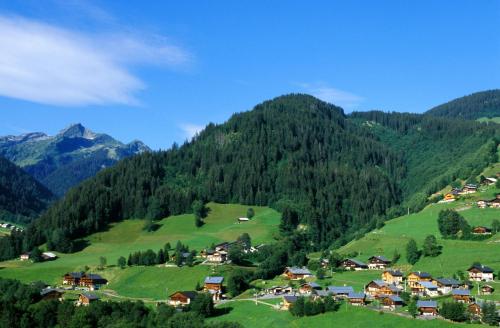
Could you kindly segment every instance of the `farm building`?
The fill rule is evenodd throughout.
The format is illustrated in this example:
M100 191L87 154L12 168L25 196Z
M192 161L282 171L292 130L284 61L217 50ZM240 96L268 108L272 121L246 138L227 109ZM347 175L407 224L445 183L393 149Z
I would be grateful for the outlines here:
M320 290L322 289L320 285L314 282L309 282L311 283L306 283L302 284L299 288L299 293L304 294L308 294L312 292L314 290Z
M350 304L356 306L361 306L365 305L366 297L367 296L363 293L350 293L347 295L347 299Z
M477 235L490 235L492 234L491 229L488 228L483 226L477 226L472 229L472 234Z
M181 307L189 305L196 297L197 296L197 292L193 291L177 291L169 296L168 304L175 307Z
M355 259L346 259L342 261L341 266L346 270L354 270L356 271L368 269L368 267L365 263Z
M77 302L77 305L87 306L91 303L99 300L99 298L97 295L93 294L85 293L83 293L79 295L79 298Z
M333 297L337 299L342 298L346 298L350 293L354 293L354 291L353 287L349 286L328 286L327 288L327 292L331 294Z
M439 278L433 280L434 284L436 284L438 288L438 292L443 295L450 293L452 289L457 288L460 286L460 282L458 280L450 278Z
M373 256L369 258L368 263L368 268L371 269L378 269L382 270L384 269L391 264L391 261L385 257L383 256Z
M396 295L386 295L388 296L384 296L380 297L381 303L383 308L394 310L399 307L402 307L404 304L402 298Z
M40 293L42 300L57 300L62 301L62 296L64 293L64 291L60 289L52 288L45 288L47 289L43 289Z
M239 218L237 220L238 223L244 223L249 221L249 218L243 217Z
M472 298L471 295L470 290L466 289L455 289L453 290L452 291L452 297L455 301L459 302L468 303L472 302Z
M479 264L474 264L467 270L469 275L469 279L473 281L493 281L494 275L494 270L489 267Z
M57 259L57 255L51 252L43 252L41 256L44 261L49 261Z

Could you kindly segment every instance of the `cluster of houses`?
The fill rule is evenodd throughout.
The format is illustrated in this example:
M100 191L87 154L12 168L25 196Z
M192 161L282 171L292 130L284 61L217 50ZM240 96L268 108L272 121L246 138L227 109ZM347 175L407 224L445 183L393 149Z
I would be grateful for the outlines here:
M403 291L415 296L430 298L449 294L455 301L466 303L471 313L479 315L481 310L480 304L476 303L471 291L472 286L452 278L433 278L430 273L420 271L412 272L405 276L402 271L387 269L391 261L382 256L371 256L367 264L355 259L345 259L341 264L345 270L357 270L379 269L383 270L380 280L373 280L366 284L362 292L355 292L353 286L329 286L324 289L318 284L314 282L305 282L297 289L298 295L307 295L314 298L331 297L337 300L342 299L355 306L362 306L370 302L377 300L382 308L393 310L404 305L404 301L400 296ZM469 281L484 282L494 281L494 271L490 267L479 264L474 264L467 270ZM276 295L283 294L283 309L289 309L297 299L297 294L289 287L272 287L267 293ZM291 280L304 280L314 276L306 267L287 267L282 275ZM417 307L420 314L426 316L434 316L438 314L437 302L432 300L421 300L417 302ZM492 286L483 283L479 293L485 295L491 294L494 290Z
M495 198L490 200L481 200L477 201L477 206L480 208L500 208L500 194L496 194Z
M65 290L56 288L49 287L43 289L40 293L42 300L55 300L62 301ZM100 300L98 296L94 294L84 292L84 293L79 294L79 297L75 304L78 306L87 306L91 303Z
M213 246L213 249L205 249L200 252L200 256L204 259L207 264L220 264L229 263L230 260L229 255L229 251L230 247L237 243L237 240L232 242L223 242L219 244ZM243 249L243 253L254 253L259 251L259 248L265 245L263 244L256 246L252 246Z
M210 276L205 278L203 289L203 292L209 293L212 297L214 301L220 301L223 297L224 288L223 285L224 277L220 276ZM198 294L198 291L177 291L169 296L168 304L175 307L183 307L189 305L195 299Z
M23 229L12 224L5 222L0 222L0 227L6 229L13 231L23 231Z
M51 261L57 259L57 255L55 253L51 252L43 252L41 255L43 261ZM26 261L31 259L31 252L27 252L20 255L20 260L22 261Z
M98 274L87 273L81 272L69 272L64 275L63 278L62 284L66 286L73 288L80 288L92 291L97 290L102 286L108 284L108 280L104 278Z

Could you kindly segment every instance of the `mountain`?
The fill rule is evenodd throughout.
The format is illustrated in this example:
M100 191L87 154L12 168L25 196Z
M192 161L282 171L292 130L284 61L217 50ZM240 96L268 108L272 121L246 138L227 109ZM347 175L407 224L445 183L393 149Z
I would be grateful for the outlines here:
M49 136L40 132L24 134L19 136L8 136L0 138L0 154L22 168L50 189L54 194L61 196L70 188L82 181L93 176L102 169L113 165L121 159L151 150L140 141L134 141L128 144L124 144L114 139L110 135L94 133L80 124L74 124L63 130L55 136Z
M0 219L18 223L27 223L46 209L48 205L54 198L52 194L48 189L38 182L28 174L14 164L0 156Z
M474 120L482 118L489 118L500 117L500 89L494 89L496 90L491 90L474 93L470 95L459 98L433 108L425 113L429 115L443 117L450 117Z
M396 216L408 210L417 211L427 204L431 194L457 179L473 179L487 164L496 162L499 132L498 125L424 115L376 112L345 114L342 109L307 95L294 94L276 98L257 105L252 111L235 114L226 122L220 125L210 124L192 141L163 152L148 152L124 160L71 190L28 228L22 237L27 248L47 242L53 249L65 252L73 250L73 240L104 228L110 223L128 218L161 218L169 215L190 212L195 200L270 206L284 213L280 229L285 236L299 229L302 233L297 241L302 249L317 250L340 245L369 231L382 221Z

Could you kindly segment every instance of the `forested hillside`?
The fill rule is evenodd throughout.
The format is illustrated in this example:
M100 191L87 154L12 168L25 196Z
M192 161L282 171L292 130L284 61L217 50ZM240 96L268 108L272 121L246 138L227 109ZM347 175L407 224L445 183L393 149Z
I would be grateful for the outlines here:
M0 156L0 219L18 223L26 223L46 209L49 203L53 198L51 192L18 167L4 158Z
M487 118L500 117L500 89L492 90L474 93L470 95L459 98L433 108L426 112L428 115L444 117L451 117L474 120L481 118Z
M497 147L500 134L500 128L496 125L490 125L464 120L433 117L425 115L402 113L385 113L377 111L352 113L351 118L359 124L364 126L375 134L379 140L401 156L404 160L407 174L400 184L405 200L405 207L409 207L415 211L420 210L431 194L458 179L465 180L478 175L487 164L497 162Z
M126 145L105 134L94 133L80 124L74 124L54 136L49 136L43 133L31 133L18 136L8 136L0 138L0 154L22 168L58 196L62 196L68 189L86 179L93 176L102 169L113 165L121 159L149 150L150 149L138 140Z
M496 125L422 115L374 112L345 115L341 109L306 95L287 95L259 104L251 111L233 115L226 123L219 125L211 124L191 142L164 152L148 153L124 160L73 189L60 201L53 206L22 235L2 241L5 252L1 258L45 242L53 249L66 252L74 249L72 240L104 228L111 222L132 218L158 219L169 215L190 212L194 200L271 206L281 211L287 209L281 229L290 232L300 225L302 243L313 250L325 248L333 243L338 246L374 228L379 222L400 214L409 207L416 212L427 203L429 195L457 178L466 179L473 177L491 162L495 162L499 131Z

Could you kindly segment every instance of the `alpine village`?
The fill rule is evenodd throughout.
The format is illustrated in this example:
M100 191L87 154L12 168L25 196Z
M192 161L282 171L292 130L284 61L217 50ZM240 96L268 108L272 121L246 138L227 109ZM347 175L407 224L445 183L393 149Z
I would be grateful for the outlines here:
M500 89L488 87L498 81L498 27L500 7L485 2L408 4L383 2L358 6L337 2L316 4L281 3L199 2L196 6L179 2L15 1L0 5L0 107L4 108L0 129L0 207L0 328L136 328L397 327L427 328L500 326ZM459 62L481 52L477 65L491 65L481 77L470 76L472 68ZM484 49L464 41L485 26L496 26L496 34L482 35ZM365 98L330 86L326 74L334 81L344 79L347 90L361 90ZM427 8L418 21L406 10L410 7ZM324 58L336 58L345 64L316 67ZM318 82L302 77L303 71L317 72ZM454 66L445 80L440 68ZM455 54L443 57L445 45ZM421 52L410 54L414 41ZM444 42L443 30L455 41ZM277 35L288 40L287 46L275 39ZM470 14L471 20L450 17Z

